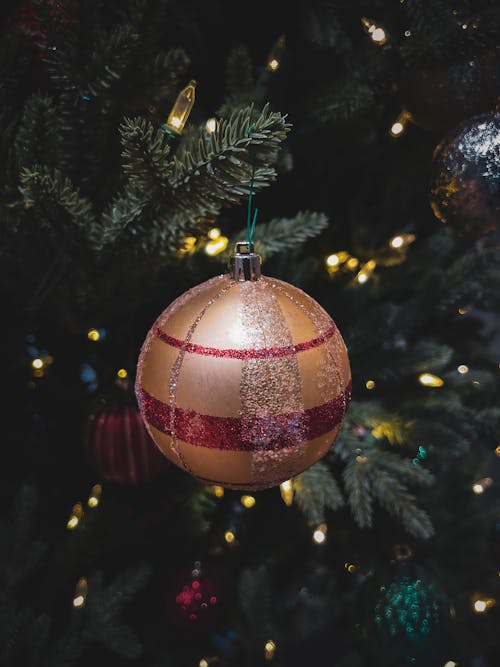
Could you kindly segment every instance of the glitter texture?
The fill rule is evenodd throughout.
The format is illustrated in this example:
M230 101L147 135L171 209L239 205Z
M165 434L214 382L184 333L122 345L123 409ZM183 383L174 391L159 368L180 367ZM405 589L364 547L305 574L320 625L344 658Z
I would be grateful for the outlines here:
M243 350L237 349L222 349L198 345L177 339L167 334L161 330L156 323L153 328L154 333L160 340L173 347L183 349L187 352L197 354L222 358L232 358L244 360L249 359L265 359L277 357L287 356L319 346L328 340L334 335L336 328L333 322L329 329L323 334L313 339L298 344L281 347Z
M139 360L136 387L140 407L151 434L157 445L171 461L199 479L230 488L249 489L268 488L300 473L328 452L337 435L350 400L350 369L345 345L330 316L304 292L284 282L263 277L256 281L237 282L226 276L219 276L187 292L169 306L159 317L146 338Z
M443 140L434 152L432 184L430 194L430 202L434 213L439 220L449 224L459 233L466 232L479 236L499 229L500 217L500 113L491 113L478 116L468 121Z
M328 432L340 423L344 416L346 402L350 400L350 384L343 394L328 403L306 410L276 415L237 417L219 417L200 414L177 407L172 418L170 406L153 397L143 389L137 389L144 415L149 424L164 433L171 435L172 422L178 438L193 445L207 448L234 451L275 451L288 447L300 445L304 440L316 438Z

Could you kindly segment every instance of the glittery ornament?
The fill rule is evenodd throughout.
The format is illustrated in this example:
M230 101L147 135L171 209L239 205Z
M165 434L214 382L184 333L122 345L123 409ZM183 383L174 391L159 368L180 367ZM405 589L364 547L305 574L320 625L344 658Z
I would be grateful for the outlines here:
M421 665L427 667L431 664L438 664L437 660L448 657L453 644L451 635L452 627L451 619L453 611L447 596L437 581L421 567L409 562L403 562L391 566L389 570L375 576L374 580L367 580L365 592L367 599L367 618L365 624L368 642L367 649L371 652L374 647L384 646L384 657L387 665L400 667L404 665Z
M192 568L181 571L168 588L167 595L167 615L171 623L180 629L184 629L204 631L213 629L215 622L220 615L224 598L222 580L220 576L215 570L205 567L197 560Z
M348 357L342 337L329 315L310 296L283 281L260 276L260 271L240 272L216 277L188 291L171 304L159 317L148 334L139 359L136 390L140 408L154 440L169 459L187 472L207 483L238 489L262 489L277 485L305 470L328 452L338 433L350 399L351 381Z
M439 220L449 224L459 233L469 233L478 237L499 229L500 217L500 113L488 113L476 117L466 122L444 139L435 150L433 159L430 198L430 203L434 213Z
M443 132L447 131L471 116L487 111L494 107L498 96L500 78L499 73L500 59L496 49L481 55L453 64L415 70L405 72L398 87L401 105L411 113L412 119L416 124L424 129Z
M88 459L104 479L118 483L132 485L139 484L159 476L168 468L168 464L150 437L138 408L133 394L123 389L117 388L109 397L100 399L97 407L88 418L85 430L84 446Z

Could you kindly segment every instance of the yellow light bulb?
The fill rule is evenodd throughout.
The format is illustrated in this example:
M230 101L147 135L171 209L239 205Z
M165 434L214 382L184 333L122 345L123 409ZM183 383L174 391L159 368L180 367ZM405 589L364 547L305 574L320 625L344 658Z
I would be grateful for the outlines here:
M433 374L429 373L424 373L419 375L418 380L423 386L430 387L440 387L444 385L444 381L439 377Z
M411 114L406 110L402 110L395 120L392 124L389 132L392 137L396 138L402 135L405 131L408 123L411 118Z
M71 530L76 528L80 523L83 516L83 508L81 502L77 502L72 508L72 512L68 520L67 524L67 528Z
M291 480L286 480L280 484L280 493L282 498L284 502L287 506L291 506L293 502L294 493L293 489L293 485Z
M224 251L227 247L228 243L228 238L224 236L220 236L217 240L207 243L205 247L205 252L210 256L214 256L219 254Z
M482 600L476 600L474 603L474 611L478 613L482 613L486 611L487 607L486 601Z
M199 667L209 667L209 664L207 660L205 659L201 659L199 662Z
M370 37L374 43L380 46L384 45L388 41L388 36L385 30L382 26L378 25L372 20L362 16L361 20L364 30Z
M78 580L76 585L74 598L73 599L73 606L76 608L82 608L85 604L87 592L87 580L84 576Z
M218 498L222 498L224 495L224 489L222 486L214 485L213 488L214 495Z
M372 274L376 266L376 260L370 260L364 264L361 268L356 277L357 282L361 284L365 284Z
M166 125L177 134L181 134L183 130L195 101L195 93L196 81L191 80L187 86L180 92L172 109L169 115Z
M445 663L443 667L457 667L458 663L457 663L454 661L450 660Z
M327 266L332 267L338 266L340 262L339 258L337 254L331 254L326 258L326 262Z
M265 659L270 662L273 658L276 650L276 645L274 641L273 640L268 640L265 644L264 649Z
M233 532L229 530L227 530L224 535L225 541L229 544L230 544L234 543L235 539L235 536Z
M87 503L88 507L93 508L97 507L100 501L102 490L102 486L99 484L95 484L92 488Z
M500 456L500 445L498 445L495 449L495 453L499 458Z
M402 247L404 242L403 237L398 235L398 236L393 237L390 242L390 246L394 248L400 248Z
M214 117L207 119L205 126L206 131L210 134L211 134L216 131L217 125L217 119Z
M347 266L350 270L354 270L358 267L359 263L359 260L356 258L352 257L348 259L346 264Z
M97 342L100 338L100 334L98 330L94 328L92 328L88 330L87 335L88 339L93 342Z
M122 368L117 371L117 375L120 379L124 379L127 378L128 374L127 370Z
M218 239L221 235L221 230L218 228L213 228L211 229L210 229L207 235L211 240L215 240Z
M372 380L367 380L365 384L365 387L369 390L371 390L375 388L375 382Z
M458 309L458 314L463 315L467 313L467 309L462 307L461 307L459 308Z
M457 367L457 371L461 374L466 374L469 370L468 366L464 364L462 364Z
M44 364L43 360L39 358L36 358L32 360L32 367L37 370L41 369L42 368Z
M253 496L249 495L244 495L240 499L242 504L245 508L249 509L255 506L256 502L255 498Z
M478 495L482 494L487 489L493 484L493 479L490 477L485 477L485 478L478 480L472 485L472 489L475 494Z
M316 544L320 545L326 543L327 533L327 525L323 523L317 526L313 532L313 540Z
M286 40L285 35L281 35L274 44L268 56L266 66L269 71L274 72L278 70L281 64L281 63L285 49L285 44Z

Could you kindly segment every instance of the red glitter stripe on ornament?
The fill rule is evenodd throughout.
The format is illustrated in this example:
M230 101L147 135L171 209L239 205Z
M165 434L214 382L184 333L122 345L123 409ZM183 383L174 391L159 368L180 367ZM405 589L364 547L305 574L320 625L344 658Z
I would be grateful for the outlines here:
M351 381L345 390L331 401L309 409L280 415L232 417L224 417L204 415L178 407L174 409L173 420L170 406L151 395L141 387L137 387L137 397L144 417L149 424L167 435L172 435L172 424L177 438L190 444L202 447L230 451L274 451L297 446L327 433L342 421L351 397Z
M199 345L194 343L186 342L171 336L162 330L156 323L153 328L153 332L160 340L173 347L184 350L185 352L202 355L223 358L231 358L243 360L258 359L264 359L288 356L320 346L331 338L337 330L336 326L332 321L332 325L327 331L315 338L304 342L289 346L255 349L221 349Z

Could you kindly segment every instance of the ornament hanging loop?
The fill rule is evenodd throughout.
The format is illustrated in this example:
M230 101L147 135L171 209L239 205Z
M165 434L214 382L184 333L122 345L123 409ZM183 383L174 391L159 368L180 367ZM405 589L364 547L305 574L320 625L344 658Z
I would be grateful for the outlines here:
M230 264L230 273L232 278L238 282L249 281L257 281L261 275L261 259L260 255L254 252L254 244L250 242L236 242L235 250L231 257Z

